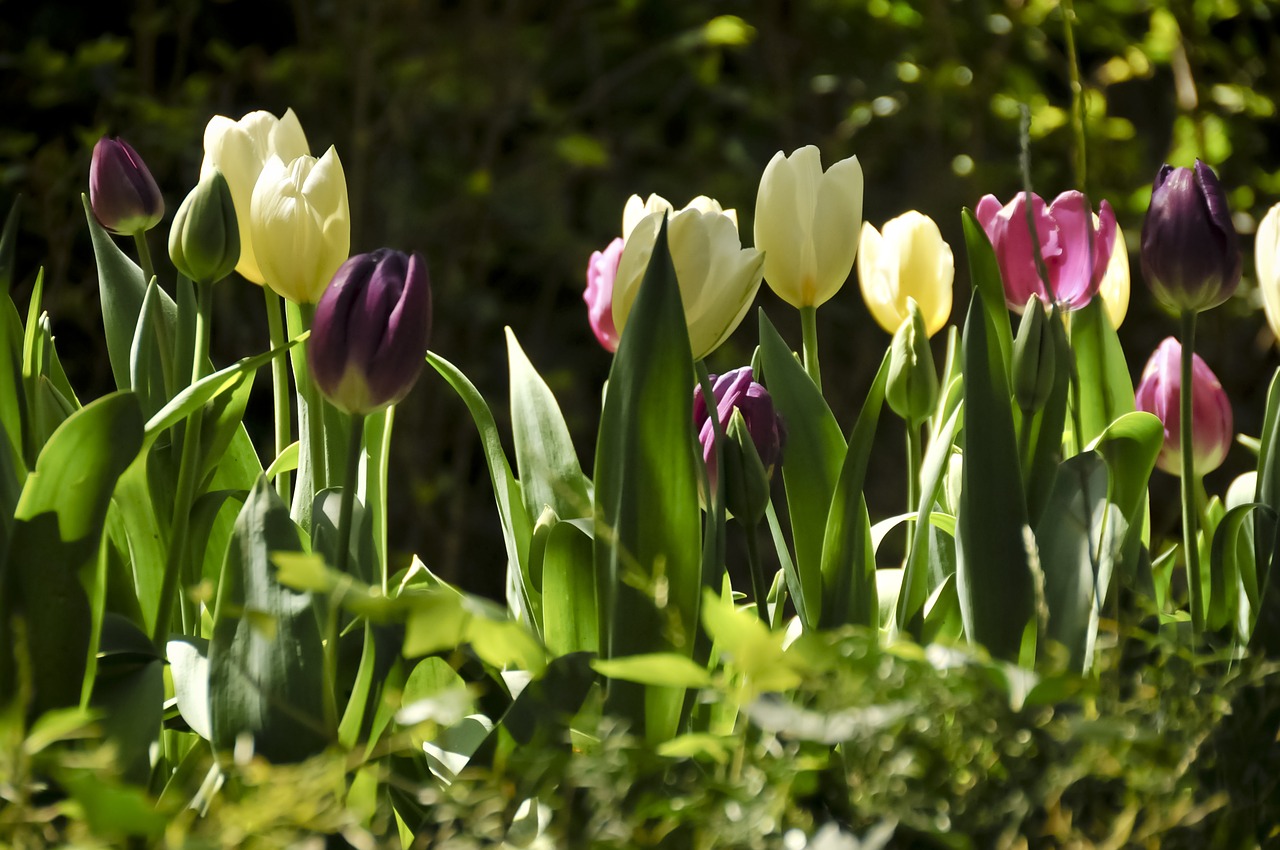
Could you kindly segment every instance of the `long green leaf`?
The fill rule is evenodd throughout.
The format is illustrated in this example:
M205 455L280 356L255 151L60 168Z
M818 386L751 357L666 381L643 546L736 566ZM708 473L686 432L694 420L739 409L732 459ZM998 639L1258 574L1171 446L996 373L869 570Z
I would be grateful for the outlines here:
M1144 567L1141 551L1148 522L1148 483L1164 441L1163 425L1157 417L1145 412L1134 411L1117 416L1089 447L1096 450L1107 462L1109 470L1110 499L1120 510L1127 527L1119 561L1115 566L1123 583L1149 595L1153 593L1149 566Z
M1126 359L1115 330L1112 326L1100 298L1094 298L1088 305L1071 313L1070 337L1079 376L1079 403L1082 432L1077 441L1078 445L1086 445L1096 438L1116 419L1135 410L1134 391Z
M599 652L600 647L599 616L593 564L593 543L588 535L571 523L559 522L552 527L543 556L543 635L549 651L556 656L579 651Z
M798 608L809 616L805 628L816 628L823 618L822 553L828 515L847 451L844 437L824 398L762 310L759 315L760 356L764 382L788 431L788 442L782 461L782 470L795 549L795 585L789 588Z
M967 316L962 347L965 388L965 424L961 439L963 450L963 479L957 525L957 583L966 632L971 641L984 645L993 656L1012 660L1018 657L1024 631L1034 614L1032 576L1028 555L1027 515L1012 419L1010 396L996 346L989 343L991 332L982 293L975 290Z
M0 296L9 296L16 267L16 247L21 199L19 195L14 201L6 218L3 229L0 233Z
M994 337L1006 379L1011 375L1012 361L1012 333L999 266L993 247L972 210L965 208L961 212L971 281L976 291L981 292L983 306L988 322L988 328Z
M697 490L698 469L692 415L694 371L683 307L668 247L665 219L611 369L595 457L595 565L605 657L613 658L659 651L693 652L702 580L700 511ZM643 728L649 741L665 741L675 734L684 695L682 690L611 682L606 695L607 709L630 719L637 730Z
M1056 482L1063 451L1062 447L1071 378L1071 360L1073 356L1058 310L1054 309L1050 314L1047 328L1055 348L1055 370L1051 390L1043 408L1035 414L1032 423L1032 443L1025 473L1028 518L1034 524L1038 524Z

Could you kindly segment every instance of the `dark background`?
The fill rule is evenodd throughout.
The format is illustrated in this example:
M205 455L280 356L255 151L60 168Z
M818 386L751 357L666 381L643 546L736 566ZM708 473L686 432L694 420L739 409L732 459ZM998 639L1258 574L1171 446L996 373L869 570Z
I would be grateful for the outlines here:
M657 191L679 206L703 193L737 209L748 245L758 177L774 152L816 143L826 164L856 153L866 174L865 218L876 225L913 207L935 218L958 256L955 322L969 297L958 211L989 192L1006 201L1018 189L1019 103L1031 106L1032 177L1043 196L1074 188L1070 85L1062 8L1041 0L817 0L813 2L702 0L506 2L187 0L86 4L74 0L0 1L0 206L25 196L15 300L24 305L38 266L46 269L46 303L71 380L85 399L110 390L92 257L80 203L93 144L102 134L121 135L139 149L164 191L169 215L151 237L161 270L169 218L198 175L203 129L211 115L295 109L316 155L334 143L347 171L355 253L385 245L427 254L437 306L432 349L461 367L485 394L506 434L506 359L501 330L508 323L558 396L589 474L600 390L611 360L594 342L581 299L587 257L619 233L625 198ZM1153 307L1139 276L1138 235L1152 180L1162 161L1188 166L1197 155L1215 166L1227 187L1245 250L1244 280L1234 300L1201 318L1198 348L1232 396L1238 430L1257 435L1267 381L1278 362L1253 279L1252 232L1268 207L1279 199L1280 5L1254 0L1080 0L1075 34L1087 102L1087 193L1114 205L1133 257L1133 300L1121 336L1134 374L1176 323ZM392 473L392 546L471 590L499 593L505 555L478 439L461 402L430 369L398 414ZM818 313L826 393L844 429L850 426L889 337L871 321L853 280ZM234 277L217 290L213 354L220 365L266 346L258 289ZM874 519L898 512L903 502L901 428L882 427L868 495ZM1156 534L1177 527L1175 480L1158 472L1152 485ZM710 364L715 371L745 363L756 340L752 317ZM796 316L766 288L757 300L798 348ZM256 441L269 443L269 401L265 381L247 422ZM1208 487L1220 493L1251 458L1238 446Z

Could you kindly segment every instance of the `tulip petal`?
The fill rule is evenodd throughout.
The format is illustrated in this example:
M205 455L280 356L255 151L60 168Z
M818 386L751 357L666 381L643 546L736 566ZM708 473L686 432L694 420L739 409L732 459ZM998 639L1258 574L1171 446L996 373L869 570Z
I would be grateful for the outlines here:
M1257 230L1255 241L1255 263L1259 288L1262 294L1266 316L1274 335L1280 340L1280 204L1276 204L1264 216Z
M815 267L815 306L823 304L838 292L850 275L859 243L852 236L859 231L862 218L863 196L863 172L856 157L851 157L833 165L820 179L812 227L812 236Z

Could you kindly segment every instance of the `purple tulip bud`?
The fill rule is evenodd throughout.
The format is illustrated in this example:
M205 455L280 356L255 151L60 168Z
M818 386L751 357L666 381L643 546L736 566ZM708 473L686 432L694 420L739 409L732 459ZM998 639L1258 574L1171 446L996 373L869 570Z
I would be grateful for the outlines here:
M97 142L93 151L90 169L90 203L96 217L107 230L120 235L136 235L153 228L164 215L164 202L159 189L148 168L136 151L124 140L104 137Z
M1048 208L1038 195L1031 193L1031 207L1037 238L1033 243L1027 221L1025 193L1020 193L1003 208L993 195L985 195L977 206L976 215L993 246L999 266L1009 308L1021 314L1030 295L1037 295L1048 307L1054 299L1067 310L1080 309L1095 296L1106 272L1116 239L1116 224L1113 210L1106 201L1101 202L1096 223L1084 195L1075 190L1061 193ZM1052 288L1052 295L1047 291L1036 262L1036 241Z
M1142 227L1140 260L1144 277L1156 298L1163 306L1175 312L1203 311L1221 304L1233 294L1240 279L1242 262L1237 236L1224 191L1215 173L1199 159L1193 169L1162 166L1154 182L1150 204Z
M768 499L768 482L781 456L786 436L785 428L776 413L770 395L760 384L754 382L751 367L742 367L719 376L711 375L712 389L716 402L717 417L731 444L725 448L726 463L730 471L730 483L737 483L736 470L742 470L742 487L726 487L729 508L734 515L758 520ZM695 388L693 413L712 491L718 487L719 474L714 451L715 440L714 429L700 385ZM735 413L739 414L758 460L757 464L737 456L746 446L738 447L729 429ZM754 466L764 475L753 475L750 471Z
M625 242L620 237L615 239L602 251L596 251L591 254L586 276L587 284L583 297L588 307L590 324L599 343L610 352L616 352L620 340L614 324L612 304L614 285Z
M402 400L414 385L425 363L431 320L431 298L429 277L424 257L384 248L349 258L336 273L317 306L307 350L311 375L317 386L336 407L350 413L367 414Z
M1171 336L1163 341L1146 364L1136 395L1136 409L1155 414L1164 424L1165 441L1157 461L1158 467L1174 475L1180 475L1180 426L1181 344ZM1198 355L1194 355L1192 369L1193 387L1192 407L1194 470L1196 475L1203 475L1217 468L1225 459L1233 438L1233 420L1230 402L1218 379Z

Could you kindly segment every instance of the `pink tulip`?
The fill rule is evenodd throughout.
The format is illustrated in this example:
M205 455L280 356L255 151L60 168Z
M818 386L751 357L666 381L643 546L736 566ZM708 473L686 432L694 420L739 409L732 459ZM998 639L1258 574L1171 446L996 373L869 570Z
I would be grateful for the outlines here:
M1086 306L1096 294L1108 267L1116 237L1116 224L1113 210L1106 201L1101 202L1096 226L1083 194L1075 190L1061 193L1048 208L1038 195L1031 193L1032 212L1040 251L1052 289L1052 297L1047 290L1038 270L1026 212L1024 192L1002 207L993 195L985 195L977 206L976 215L993 246L999 265L1009 308L1021 314L1030 295L1036 295L1047 305L1056 299L1067 311Z
M1181 344L1171 336L1163 341L1146 364L1136 395L1136 408L1154 414L1164 423L1165 440L1157 461L1160 468L1174 475L1180 475L1180 426ZM1201 476L1217 468L1224 461L1233 438L1233 420L1230 402L1219 381L1199 355L1193 355L1192 433L1195 475Z
M620 237L615 239L602 251L592 252L587 271L587 285L583 297L588 307L590 324L599 343L610 352L616 352L620 340L614 324L612 304L614 285L625 241Z

